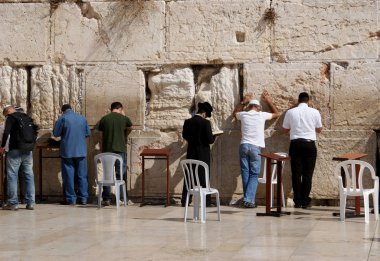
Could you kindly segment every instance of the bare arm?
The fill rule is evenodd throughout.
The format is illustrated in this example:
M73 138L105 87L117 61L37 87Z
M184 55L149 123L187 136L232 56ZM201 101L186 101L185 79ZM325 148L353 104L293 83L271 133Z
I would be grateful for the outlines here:
M265 89L262 95L264 100L267 102L269 107L270 107L272 114L272 119L280 117L281 114L274 105L271 98L269 94Z
M238 103L240 104L237 104L233 112L233 116L236 120L237 119L236 116L237 113L243 111L245 105L242 103Z

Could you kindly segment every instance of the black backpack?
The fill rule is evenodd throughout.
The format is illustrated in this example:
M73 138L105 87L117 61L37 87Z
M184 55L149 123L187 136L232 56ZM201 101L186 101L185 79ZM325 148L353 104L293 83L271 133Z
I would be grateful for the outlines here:
M17 120L18 124L17 132L15 133L17 136L17 148L22 151L32 151L34 148L35 143L37 139L38 133L38 127L35 123L34 125L33 119L26 114L24 113L13 113L9 115L11 116ZM10 135L14 135L13 133Z

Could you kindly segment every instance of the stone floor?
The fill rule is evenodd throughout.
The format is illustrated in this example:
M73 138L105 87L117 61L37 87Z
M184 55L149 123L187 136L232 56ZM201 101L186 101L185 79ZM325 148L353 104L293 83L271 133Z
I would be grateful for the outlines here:
M207 222L203 224L189 220L185 224L182 219L184 208L173 206L165 208L161 206L147 206L141 207L137 205L122 207L118 210L113 206L98 209L93 205L71 207L52 204L39 204L33 212L22 208L18 211L0 211L0 260L144 260L148 261L169 260L336 260L380 260L380 227L372 213L369 224L364 224L364 218L349 219L345 222L340 222L338 218L332 216L332 212L338 211L338 207L313 207L309 210L288 208L293 213L289 216L275 217L257 217L255 212L264 212L264 207L253 209L244 209L222 206L222 222L217 221L216 208L208 208ZM193 210L189 208L189 219Z

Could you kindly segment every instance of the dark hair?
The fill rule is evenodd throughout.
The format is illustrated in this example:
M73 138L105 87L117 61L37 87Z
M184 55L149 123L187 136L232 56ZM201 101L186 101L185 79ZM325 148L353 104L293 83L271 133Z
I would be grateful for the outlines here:
M111 105L111 111L115 109L119 109L124 107L123 106L120 102L113 102Z
M72 108L70 104L64 104L63 106L62 104L61 111L64 112L69 109L73 109Z
M304 92L303 92L299 94L298 102L301 103L305 103L309 101L309 97L308 93Z

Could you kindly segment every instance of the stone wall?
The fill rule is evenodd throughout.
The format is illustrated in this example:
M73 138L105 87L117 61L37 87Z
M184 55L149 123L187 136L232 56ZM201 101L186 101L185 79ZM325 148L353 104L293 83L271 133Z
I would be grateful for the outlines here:
M0 104L18 104L26 109L43 129L41 139L49 136L62 104L71 103L75 110L85 115L91 127L109 111L110 103L116 100L122 102L134 125L128 140L128 188L130 197L138 197L141 193L141 159L138 154L145 148L171 148L170 192L177 199L181 192L183 179L178 163L186 155L186 144L181 135L183 121L191 116L199 101L210 101L215 111L211 120L213 129L224 131L212 147L211 184L218 188L225 202L240 199L242 192L238 153L240 134L239 124L230 117L242 94L251 91L258 100L264 89L268 90L280 111L285 112L297 98L299 92L306 91L310 93L314 104L322 114L324 129L317 142L319 152L312 193L313 199L336 199L338 193L332 156L353 152L364 152L369 154L364 160L375 164L375 135L372 129L380 127L380 74L379 51L380 35L378 17L380 9L380 0L328 0L324 1L300 0L189 0L185 1L101 0L2 0L0 6ZM147 161L146 195L163 196L165 188L165 162ZM266 124L266 151L288 151L289 142L281 130L283 116ZM44 160L44 194L60 195L60 181L59 159ZM95 191L92 156L99 152L100 135L94 131L89 143L89 172L92 195ZM286 196L291 197L290 167L288 163L285 167L284 183ZM257 197L259 201L265 197L264 188L260 186ZM41 167L35 164L36 173Z

